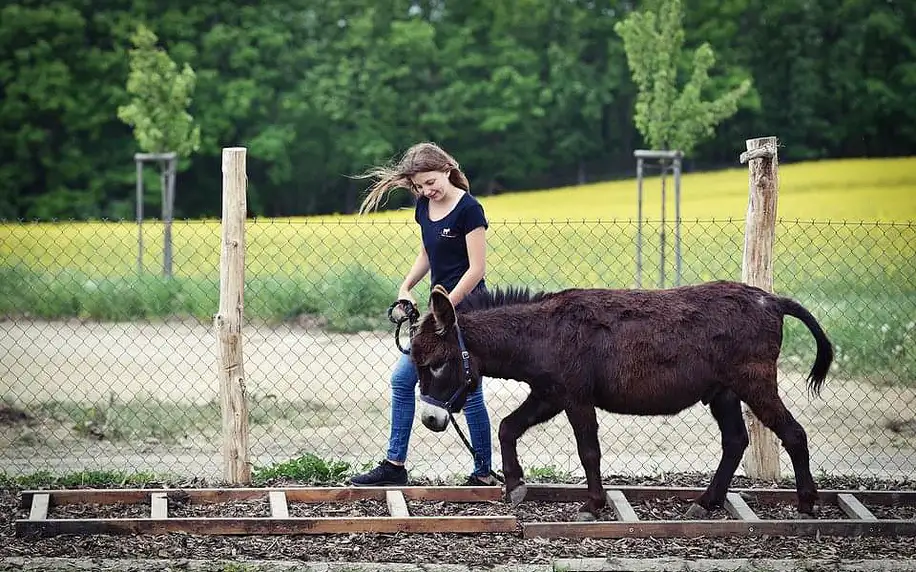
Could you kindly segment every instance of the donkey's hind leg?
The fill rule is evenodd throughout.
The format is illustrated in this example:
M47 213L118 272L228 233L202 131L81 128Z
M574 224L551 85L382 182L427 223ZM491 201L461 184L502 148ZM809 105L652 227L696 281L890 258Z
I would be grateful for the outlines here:
M574 405L566 408L566 414L574 432L579 456L586 476L588 492L588 501L581 506L577 517L578 521L597 520L601 509L605 506L607 501L604 492L600 472L601 451L598 436L598 426L595 407L591 405Z
M752 375L749 386L752 390L741 396L762 424L774 432L781 441L791 460L795 476L798 499L797 509L800 514L813 515L818 496L817 490L810 469L809 451L806 432L788 410L779 395L777 384L777 374L775 364L759 364L749 370Z
M721 389L710 402L710 410L717 423L721 433L722 455L717 469L709 486L690 508L687 514L688 518L705 518L709 511L722 507L729 486L740 461L749 443L749 439L741 409L741 402L735 393L728 389Z

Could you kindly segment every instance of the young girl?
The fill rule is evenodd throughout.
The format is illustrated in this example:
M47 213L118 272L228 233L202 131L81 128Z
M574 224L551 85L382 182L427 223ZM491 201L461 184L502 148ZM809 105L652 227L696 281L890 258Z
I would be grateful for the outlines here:
M486 230L488 225L482 205L469 193L469 182L456 160L434 143L420 143L409 148L395 166L372 168L366 176L376 178L360 208L360 214L377 207L387 193L396 188L408 188L417 199L415 218L420 227L421 241L419 253L400 286L398 298L416 302L410 290L429 272L431 288L440 283L448 292L452 303L458 307L467 295L477 289L485 289ZM418 376L410 357L402 354L394 369L391 379L392 396L391 428L386 459L370 472L352 477L351 484L358 486L406 485L408 477L404 466L415 410L415 387L418 382ZM497 483L490 474L491 464L491 442L490 421L479 383L476 390L468 396L464 409L472 445L477 453L472 474L467 479L466 485L489 485Z

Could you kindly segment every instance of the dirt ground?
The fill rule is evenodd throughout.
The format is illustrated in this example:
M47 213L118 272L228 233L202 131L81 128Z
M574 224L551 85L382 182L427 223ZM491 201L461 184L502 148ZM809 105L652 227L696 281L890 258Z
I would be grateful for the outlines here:
M342 459L358 467L384 457L388 430L389 374L398 355L390 333L330 334L305 324L275 327L247 324L243 330L244 365L249 399L299 402L309 418L251 427L250 458L256 466L275 463L310 452L327 459ZM0 399L28 413L43 401L66 400L95 405L113 398L120 402L153 400L198 403L218 402L217 341L212 325L192 322L102 324L77 322L0 321ZM779 382L786 404L808 432L813 473L896 479L916 475L916 390L903 388L879 388L842 377L842 366L835 365L820 398L807 396L801 374L783 373ZM141 442L118 443L77 436L67 424L29 424L0 419L0 470L12 475L47 469L57 473L88 469L116 469L215 478L221 471L220 426L190 432L176 443ZM635 417L599 413L604 474L655 474L713 470L719 455L719 432L707 410L698 405L674 417ZM413 477L439 478L467 474L471 467L470 456L453 430L435 435L416 422L411 444L409 466ZM562 415L526 433L518 446L524 467L549 467L579 475L581 471L571 431ZM485 393L493 424L493 462L499 469L498 421L526 397L527 386L511 380L485 379ZM792 474L787 456L782 452L783 474Z
M515 516L518 524L515 532L464 534L367 533L264 535L214 535L190 533L109 535L62 535L43 538L15 534L14 520L28 517L28 510L20 507L20 490L0 489L0 570L20 570L23 557L29 570L51 569L44 557L75 559L52 569L72 570L126 570L109 564L112 558L134 570L189 570L189 559L221 563L206 570L253 570L252 562L263 559L297 561L300 569L313 562L323 572L329 568L322 562L403 563L416 564L426 571L457 571L456 564L483 571L497 565L550 564L561 558L637 559L628 570L649 570L654 568L641 559L682 558L690 561L679 566L669 561L660 570L770 570L775 568L757 562L736 565L732 559L800 559L798 570L838 570L839 562L848 565L844 570L902 570L916 554L916 544L912 536L806 536L740 535L735 537L659 538L523 538L521 528L524 523L572 520L579 503L525 501L515 508L505 502L450 503L408 500L407 505L411 515ZM387 516L389 510L383 501L366 501L304 504L290 501L291 516ZM169 516L192 512L197 516L239 517L269 514L269 503L264 499L189 506L169 498ZM143 518L149 514L149 504L130 505L81 504L52 506L49 513L52 518ZM667 497L631 503L641 521L682 520L688 502ZM708 477L696 475L667 475L662 478L604 478L605 485L704 486ZM822 489L873 489L912 490L914 482L882 482L869 479L826 478L820 481ZM764 519L793 518L794 505L783 503L767 505L752 502L752 509ZM912 518L912 506L898 505L879 514L882 519ZM825 503L816 519L839 518L839 508ZM735 479L734 487L772 487L741 477ZM722 508L712 514L711 519L731 519ZM611 511L605 511L601 520L617 520ZM235 566L221 565L231 559ZM697 559L715 559L704 564ZM877 560L874 565L861 559Z

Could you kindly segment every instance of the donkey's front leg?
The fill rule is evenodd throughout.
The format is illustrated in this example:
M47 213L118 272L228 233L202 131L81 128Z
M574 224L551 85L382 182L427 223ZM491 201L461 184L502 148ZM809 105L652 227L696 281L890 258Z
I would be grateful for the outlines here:
M577 405L566 408L566 414L573 429L577 444L578 453L586 476L589 500L581 506L577 519L581 521L596 520L602 508L606 506L606 498L601 480L600 469L601 452L597 433L598 427L595 408L590 405Z
M539 395L532 391L519 407L503 419L499 428L499 437L505 482L505 490L513 507L524 500L527 491L523 479L523 472L518 459L517 450L517 440L532 426L544 422L557 415L563 409L558 405L547 402Z

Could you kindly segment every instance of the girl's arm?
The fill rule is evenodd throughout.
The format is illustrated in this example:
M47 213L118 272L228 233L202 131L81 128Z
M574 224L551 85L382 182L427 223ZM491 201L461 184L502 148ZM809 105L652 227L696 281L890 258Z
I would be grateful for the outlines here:
M466 240L469 262L469 267L454 288L449 294L449 298L453 305L459 304L464 298L480 281L484 277L486 262L486 228L481 226L466 234Z
M411 293L412 288L424 277L429 270L429 262L427 252L421 242L421 247L416 259L406 276L399 289L398 296L399 299L407 299L416 305L416 301Z

